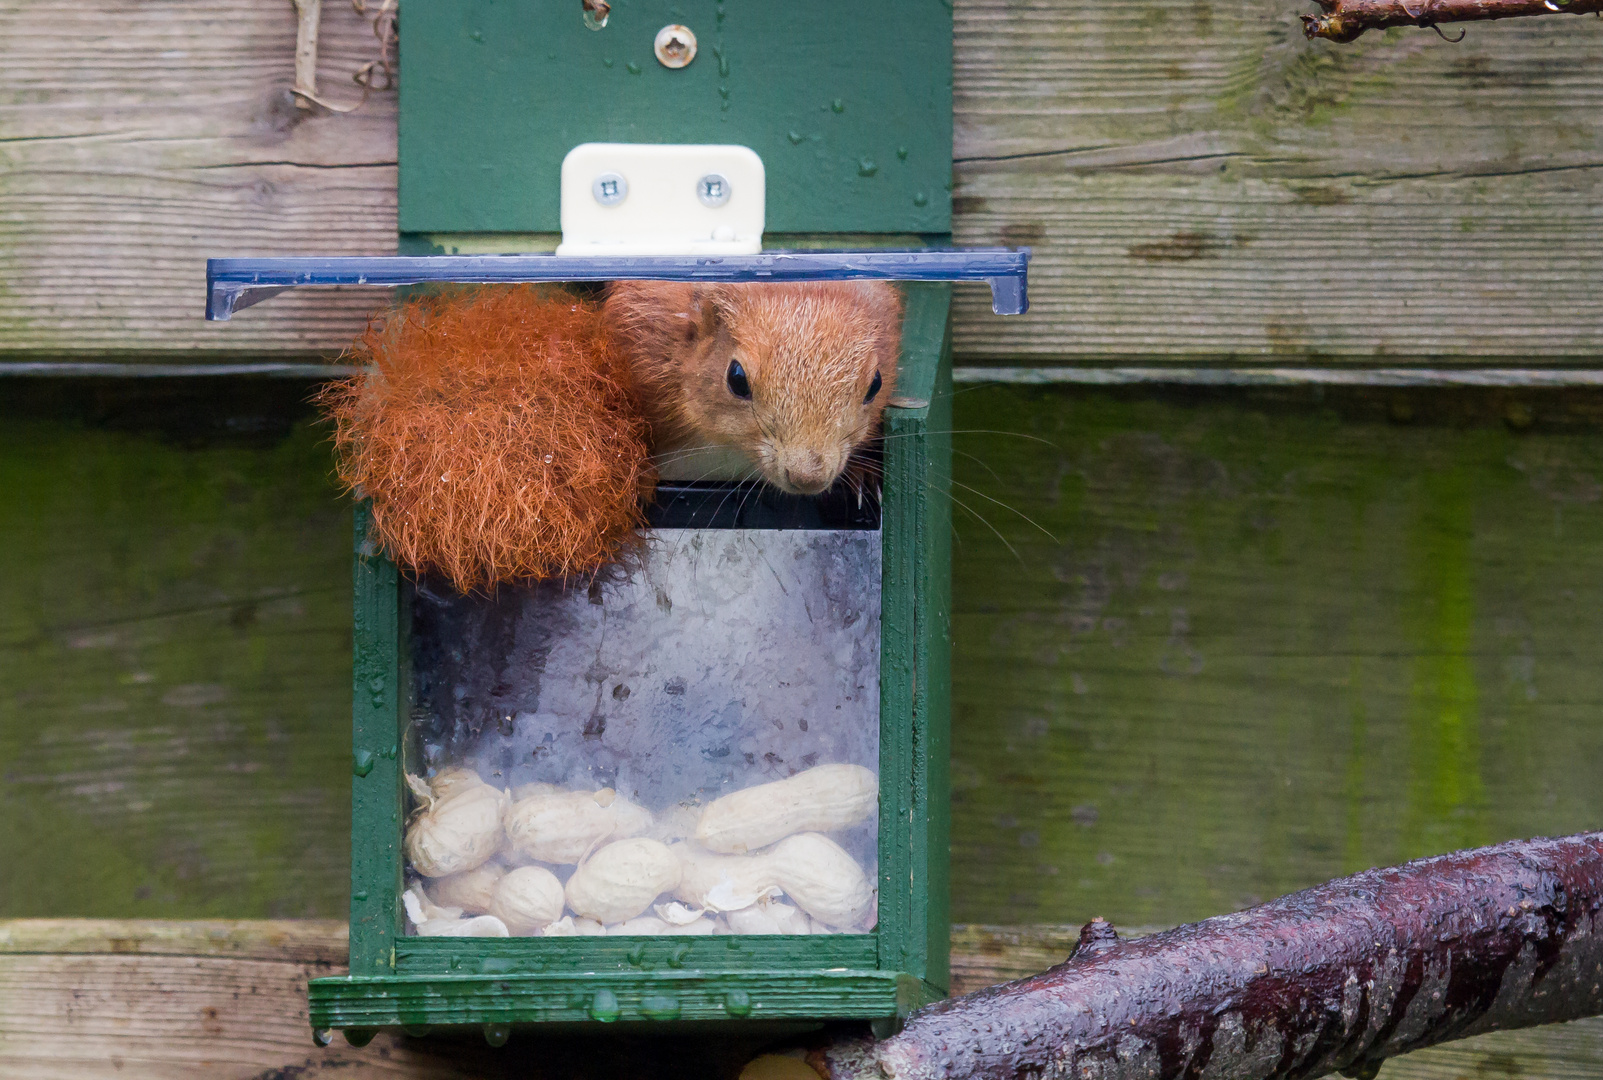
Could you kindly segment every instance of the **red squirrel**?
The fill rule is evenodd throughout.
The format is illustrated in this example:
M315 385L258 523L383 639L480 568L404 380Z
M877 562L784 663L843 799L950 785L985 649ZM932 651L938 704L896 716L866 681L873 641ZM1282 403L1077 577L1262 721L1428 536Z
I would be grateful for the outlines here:
M658 455L722 447L736 449L766 482L790 494L813 495L825 491L845 472L854 453L876 435L896 378L902 307L901 295L890 284L876 281L736 284L618 281L608 287L603 316L621 339Z

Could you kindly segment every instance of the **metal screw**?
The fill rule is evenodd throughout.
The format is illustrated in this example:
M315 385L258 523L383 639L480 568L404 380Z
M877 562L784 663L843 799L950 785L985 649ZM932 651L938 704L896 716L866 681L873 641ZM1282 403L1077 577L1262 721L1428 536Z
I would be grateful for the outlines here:
M598 175L592 183L592 192L597 202L605 206L619 205L628 195L628 182L622 175L612 172Z
M659 31L654 41L654 52L661 65L671 69L683 68L692 62L697 52L697 41L695 35L688 27L678 24L670 24Z
M697 193L699 201L707 207L718 207L727 203L731 195L730 183L722 174L710 173L700 178L697 183Z

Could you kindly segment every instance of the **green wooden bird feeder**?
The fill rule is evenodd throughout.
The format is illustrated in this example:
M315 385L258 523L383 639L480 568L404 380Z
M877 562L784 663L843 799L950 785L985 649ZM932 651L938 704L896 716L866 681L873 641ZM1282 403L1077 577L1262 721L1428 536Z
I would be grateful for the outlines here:
M947 991L950 281L989 280L997 310L1022 311L1024 252L950 252L951 13L935 0L785 4L615 1L603 27L573 3L465 1L408 7L401 31L400 259L213 261L209 305L218 319L282 287L343 281L886 278L908 281L900 372L885 421L880 497L787 498L740 483L663 475L643 556L627 569L579 587L555 582L473 598L399 572L357 524L350 973L310 983L310 1023L359 1043L375 1029L479 1025L497 1043L516 1025L867 1020L886 1025ZM766 183L764 254L740 226L706 225L690 202L682 215L712 248L644 238L640 247L575 248L576 219L658 186L674 197L678 175L703 206L717 210ZM673 144L678 155L630 157L642 144ZM695 147L727 156L697 161Z

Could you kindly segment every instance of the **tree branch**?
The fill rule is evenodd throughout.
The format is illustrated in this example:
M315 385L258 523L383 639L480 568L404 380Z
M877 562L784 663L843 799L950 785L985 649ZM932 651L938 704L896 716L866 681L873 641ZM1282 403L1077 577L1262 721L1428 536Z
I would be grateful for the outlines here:
M912 1016L901 1033L877 1044L865 1037L844 1037L811 1052L807 1061L827 1080L1043 1080L1198 1080L1303 1080L1339 1070L1349 1077L1373 1078L1385 1058L1486 1031L1531 1026L1603 1013L1603 833L1521 841L1360 873L1250 909L1115 945L1105 923L1088 924L1072 957L1043 974L936 1004Z
M1581 14L1603 12L1603 0L1317 0L1324 14L1301 16L1307 38L1324 38L1343 43L1351 42L1368 30L1401 26L1436 27L1442 23L1491 20L1562 13Z

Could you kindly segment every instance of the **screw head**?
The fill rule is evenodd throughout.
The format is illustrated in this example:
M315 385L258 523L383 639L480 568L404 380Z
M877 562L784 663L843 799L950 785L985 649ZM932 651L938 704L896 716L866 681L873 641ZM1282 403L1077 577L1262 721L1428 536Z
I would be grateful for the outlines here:
M592 193L598 203L605 206L614 206L624 201L628 193L628 182L622 175L614 172L608 172L597 176L592 183Z
M717 207L725 205L730 200L731 190L729 182L722 174L710 173L701 177L697 182L697 195L700 202L707 207Z
M683 68L692 62L697 52L697 42L695 34L686 26L679 24L671 24L660 29L654 41L654 52L659 62L664 66L671 69Z

